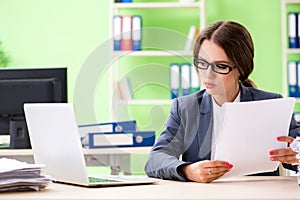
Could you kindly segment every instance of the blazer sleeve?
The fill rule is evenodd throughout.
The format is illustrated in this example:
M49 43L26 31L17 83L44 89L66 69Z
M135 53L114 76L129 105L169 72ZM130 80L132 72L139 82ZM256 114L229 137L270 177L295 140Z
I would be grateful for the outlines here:
M177 171L178 167L186 163L178 159L183 152L184 146L183 137L184 139L184 129L181 122L181 114L180 107L178 99L174 99L171 108L169 117L165 124L164 129L161 134L157 139L151 151L148 159L145 166L145 170L146 174L150 177L154 177L164 179L168 179L186 181L188 180Z

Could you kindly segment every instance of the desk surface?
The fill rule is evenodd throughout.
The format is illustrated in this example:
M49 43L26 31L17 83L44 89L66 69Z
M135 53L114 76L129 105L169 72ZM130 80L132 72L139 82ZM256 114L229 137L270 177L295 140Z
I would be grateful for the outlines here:
M244 177L238 180L232 181L215 182L207 184L188 182L183 182L160 180L158 183L149 185L126 186L114 187L90 188L54 183L50 185L48 189L37 192L13 192L0 194L1 199L29 199L33 200L37 199L41 200L68 199L78 200L103 199L120 199L124 200L147 199L162 199L174 200L182 199L186 200L193 199L266 199L300 199L300 188L298 187L296 177L254 177Z
M83 149L83 153L86 155L95 154L101 155L100 154L141 154L149 153L151 149L151 147L127 147L125 148L103 148L87 149ZM32 149L0 149L0 156L4 157L5 156L29 156L33 155Z
M120 173L121 170L127 175L131 174L130 159L130 154L147 154L151 151L151 147L128 147L124 148L101 148L87 149L83 149L83 153L86 159L86 164L89 166L111 166L111 173L115 175ZM0 158L3 157L11 158L15 159L29 163L34 163L33 157L33 153L32 149L0 149Z

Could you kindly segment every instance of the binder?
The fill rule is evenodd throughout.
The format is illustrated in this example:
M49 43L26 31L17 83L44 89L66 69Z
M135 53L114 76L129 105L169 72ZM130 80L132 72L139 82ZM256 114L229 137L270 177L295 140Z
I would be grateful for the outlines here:
M299 67L295 66L298 64L294 61L290 61L289 63L288 61L288 79L289 95L291 97L296 97L297 95L297 68Z
M198 38L200 34L200 28L196 28L196 31L193 39L194 39L195 42Z
M298 46L297 42L298 40L297 36L298 34L298 14L295 12L291 12L289 13L288 14L288 34L289 44L289 48L297 48Z
M294 115L293 116L299 126L300 124L300 112L296 112L292 114Z
M179 95L180 78L180 71L179 64L175 63L171 63L173 64L170 64L170 84L171 98L173 99L178 97Z
M131 97L132 91L130 81L128 77L125 77L121 79L118 83L119 89L120 89L121 99L124 100L130 100L133 98Z
M296 35L297 43L297 47L295 48L300 48L300 14L298 11L297 16L297 23L296 27L297 37Z
M117 15L115 17L114 15L113 22L113 33L114 47L114 51L120 51L121 49L121 25L122 17Z
M296 62L297 66L296 73L297 73L296 78L296 84L297 82L296 87L296 95L294 96L299 97L300 97L300 62L298 62L300 61Z
M89 133L89 148L93 148L118 147L130 147L149 146L153 146L153 145L155 141L155 132L153 131L128 131L124 132L108 132L100 133L102 132L94 133Z
M80 125L79 128L79 133L81 137L85 137L88 133L95 132L114 132L131 131L135 131L136 129L136 121L134 120L128 120L130 121L114 122L110 122L95 124Z
M137 51L137 50L141 50L141 44L142 32L141 26L142 28L142 20L141 16L135 15L133 16L132 17L132 50Z
M190 87L191 83L190 85L191 73L191 64L189 63L182 63L181 66L181 82L182 96L184 96L190 94Z
M183 50L187 51L191 51L193 45L194 37L196 33L197 28L195 27L197 26L190 26L189 32L186 40L185 49Z
M197 73L194 67L192 70L191 68L191 89L190 93L192 93L196 92L200 90L200 81Z
M131 24L132 19L131 16L127 15L123 16L122 15L122 20L121 31L122 32L121 39L121 50L132 50L132 27L131 29L132 22Z

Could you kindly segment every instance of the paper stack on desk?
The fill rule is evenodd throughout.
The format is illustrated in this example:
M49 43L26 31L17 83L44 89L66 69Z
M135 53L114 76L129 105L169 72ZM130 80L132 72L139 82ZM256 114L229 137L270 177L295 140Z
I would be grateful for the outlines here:
M21 162L17 160L5 158L0 158L0 192L9 191L15 191L34 190L38 191L48 186L51 182L50 177L42 175L41 171L46 165L30 164L25 163L27 162Z

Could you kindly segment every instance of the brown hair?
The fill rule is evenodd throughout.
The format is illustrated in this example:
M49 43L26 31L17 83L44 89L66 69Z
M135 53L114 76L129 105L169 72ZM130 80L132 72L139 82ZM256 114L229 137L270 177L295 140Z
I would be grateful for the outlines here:
M225 52L229 59L232 61L239 71L240 75L239 79L241 83L245 86L250 87L256 87L255 83L248 78L252 71L253 71L254 65L253 59L254 55L254 47L252 39L250 34L245 27L238 23L230 21L226 22L222 21L218 21L203 29L196 41L194 49L194 58L197 58L199 53L201 44L205 40L211 40L219 46L224 49Z

